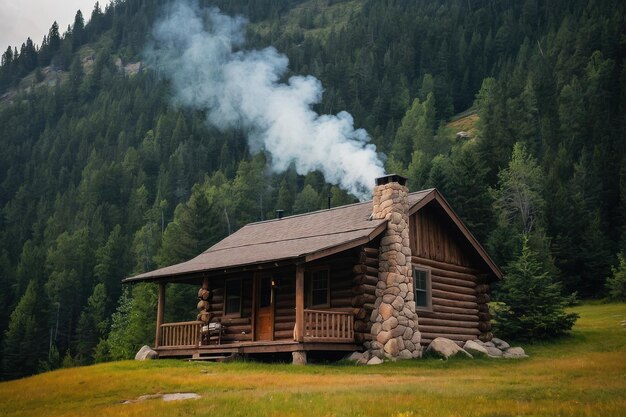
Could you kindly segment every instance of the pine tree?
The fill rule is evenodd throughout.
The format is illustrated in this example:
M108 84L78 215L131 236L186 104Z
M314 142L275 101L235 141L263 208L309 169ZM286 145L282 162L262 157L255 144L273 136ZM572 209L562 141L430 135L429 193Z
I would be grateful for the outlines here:
M111 330L107 340L108 353L112 360L130 359L143 344L152 345L154 341L155 331L155 321L146 319L156 317L157 289L155 285L142 283L133 286L132 291L126 288L120 298L116 312L112 316Z
M572 297L563 297L561 285L545 270L537 253L530 248L527 235L522 239L522 249L518 257L509 263L505 269L505 276L497 291L496 299L500 304L494 311L495 334L500 337L516 340L536 341L549 339L563 335L571 329L578 317L577 313L566 313L565 309L572 301Z
M36 287L35 281L31 281L15 309L11 314L9 326L5 334L3 348L3 378L17 378L23 376L35 374L38 370L39 360L47 354L48 346L46 342L49 338L47 323L41 319L46 316L46 309L47 301L40 290Z
M314 211L320 209L320 197L316 190L310 185L306 185L300 193L298 193L295 199L293 207L294 214L298 214L303 213Z
M511 224L516 226L520 233L529 234L541 219L543 211L544 201L541 194L542 190L542 172L535 159L527 153L525 147L519 142L515 144L509 165L498 174L499 179L498 187L493 193L495 198L494 207L499 216L499 221L503 224Z
M122 234L122 230L120 226L116 225L111 232L105 244L96 251L96 264L94 268L94 276L106 287L106 311L107 315L112 313L115 309L116 303L121 293L121 280L129 273L130 267L130 261L128 251L128 245L125 238Z
M83 42L84 32L84 19L81 10L78 10L76 13L73 26L72 27L71 35L73 50L77 50Z
M99 282L94 288L92 295L88 299L86 307L83 310L78 321L76 332L77 336L76 344L76 353L75 360L80 364L85 364L92 363L96 347L99 342L107 333L109 325L106 312L106 307L107 299L105 285Z
M621 252L618 256L618 265L611 268L612 272L611 276L607 278L606 283L610 299L622 301L626 301L626 256Z

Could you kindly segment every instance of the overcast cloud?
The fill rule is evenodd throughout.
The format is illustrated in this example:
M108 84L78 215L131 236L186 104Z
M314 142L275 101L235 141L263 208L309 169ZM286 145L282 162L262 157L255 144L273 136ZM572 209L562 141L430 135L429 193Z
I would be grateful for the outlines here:
M72 24L77 10L81 10L86 21L90 16L96 1L92 0L0 0L0 47L0 51L4 52L8 46L17 46L18 50L29 36L35 44L40 45L43 38L48 32L53 22L58 21L61 35L66 31L68 24ZM103 0L99 2L102 9L108 4L109 0Z

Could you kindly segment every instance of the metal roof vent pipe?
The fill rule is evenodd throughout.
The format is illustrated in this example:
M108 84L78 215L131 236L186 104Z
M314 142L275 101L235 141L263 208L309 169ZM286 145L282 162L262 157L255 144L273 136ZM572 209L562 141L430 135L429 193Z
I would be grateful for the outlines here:
M278 219L282 219L284 214L284 210L280 209L276 209L278 210L275 210L276 214L276 218Z

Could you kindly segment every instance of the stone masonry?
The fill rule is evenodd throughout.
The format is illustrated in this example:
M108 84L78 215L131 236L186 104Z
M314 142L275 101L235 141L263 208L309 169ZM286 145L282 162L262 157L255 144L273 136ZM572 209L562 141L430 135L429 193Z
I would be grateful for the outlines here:
M373 218L387 220L387 228L381 240L379 254L379 270L375 305L370 318L371 322L372 341L365 344L371 355L381 358L398 359L417 358L421 356L420 336L414 298L408 223L408 190L405 184L406 178L395 175L377 178L373 198Z

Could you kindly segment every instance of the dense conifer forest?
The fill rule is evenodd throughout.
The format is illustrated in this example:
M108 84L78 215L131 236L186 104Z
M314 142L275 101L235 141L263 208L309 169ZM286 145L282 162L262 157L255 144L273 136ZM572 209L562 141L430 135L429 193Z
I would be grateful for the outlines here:
M565 294L584 299L607 297L606 278L623 275L626 246L626 3L620 1L368 0L201 0L201 7L217 6L226 14L247 17L246 48L274 47L289 57L289 75L313 75L325 86L322 101L314 107L321 115L348 111L354 118L354 126L366 129L384 160L386 170L408 176L411 191L437 186L500 266L517 265L523 249L539 254L537 268ZM248 222L272 218L277 208L290 214L306 212L356 201L356 197L329 183L316 171L300 176L293 166L280 174L267 169L268 155L251 152L244 129L217 129L207 124L205 111L176 104L170 81L144 59L154 23L169 0L117 0L105 6L77 12L73 24L64 32L55 22L39 44L35 37L3 51L0 78L0 359L2 380L60 367L130 357L141 344L153 342L156 289L149 285L121 286L124 277L191 258ZM169 286L165 321L192 319L196 288Z

